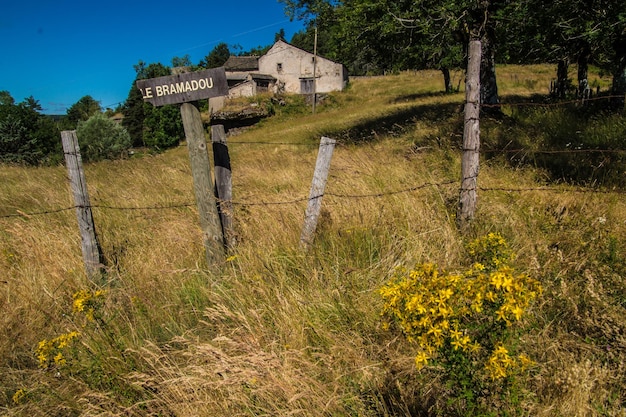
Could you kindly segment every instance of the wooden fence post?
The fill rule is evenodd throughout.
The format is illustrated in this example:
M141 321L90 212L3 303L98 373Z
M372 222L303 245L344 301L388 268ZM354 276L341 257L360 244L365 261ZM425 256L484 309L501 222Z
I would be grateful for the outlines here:
M223 125L215 125L211 127L211 135L213 150L215 179L218 202L218 211L220 215L224 240L227 249L232 249L236 242L233 227L232 185L232 174L225 130Z
M312 243L318 220L321 209L322 199L330 167L330 163L336 142L336 140L322 136L320 144L313 178L309 196L308 205L305 214L305 220L300 239L301 246L305 248Z
M210 268L224 260L224 241L214 193L214 184L212 180L206 140L200 113L196 106L190 103L182 103L181 112L190 160L195 194L205 246L207 263Z
M90 280L95 281L100 285L104 268L104 260L99 242L98 241L84 172L77 137L75 131L62 131L61 133L63 150L71 188L73 194L76 211L81 237L83 259L87 275Z
M480 107L480 75L481 53L481 41L472 39L469 44L469 54L466 85L466 96L464 124L462 168L462 179L457 216L457 226L463 231L469 222L473 219L476 207L477 195L477 178L479 170L480 131L479 127Z

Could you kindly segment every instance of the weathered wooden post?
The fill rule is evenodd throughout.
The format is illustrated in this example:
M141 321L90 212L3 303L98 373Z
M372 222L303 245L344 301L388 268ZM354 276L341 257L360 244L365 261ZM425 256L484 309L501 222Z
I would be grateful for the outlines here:
M181 112L187 143L193 179L194 189L203 235L208 267L221 261L224 256L224 243L214 190L204 129L199 111L196 106L190 103L182 103Z
M306 248L312 243L321 209L321 204L330 167L330 164L336 141L327 137L322 137L320 144L313 178L309 196L308 205L305 214L305 220L300 239L301 247Z
M481 41L472 39L469 44L469 54L466 85L466 97L464 121L463 151L462 162L462 178L457 216L457 226L462 230L466 228L468 222L473 219L476 207L477 195L477 178L479 170L480 131L479 127L480 107L480 75L481 53Z
M194 188L205 245L207 264L211 267L221 262L224 257L224 240L214 192L214 184L212 180L205 131L198 108L192 103L198 100L221 96L229 94L224 67L195 72L181 73L173 75L144 80L138 80L136 83L142 94L144 100L156 106L181 103L181 112L188 148L193 179Z
M213 149L216 191L218 200L218 206L225 243L227 249L232 249L235 245L235 237L233 227L232 185L232 174L225 130L223 125L214 125L211 129L211 136Z
M75 131L62 131L61 134L63 150L71 188L73 195L81 238L82 254L86 272L89 279L101 285L104 263L104 258L98 241L84 172L77 137Z

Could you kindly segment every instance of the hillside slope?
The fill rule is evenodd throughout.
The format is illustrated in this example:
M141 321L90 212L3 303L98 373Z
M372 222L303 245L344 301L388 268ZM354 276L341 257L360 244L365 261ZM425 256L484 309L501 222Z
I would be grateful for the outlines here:
M206 268L185 145L159 155L86 165L86 175L98 234L107 263L109 284L101 288L87 281L81 261L80 240L64 167L34 168L0 167L0 223L0 409L5 416L114 416L396 416L483 415L584 416L625 415L626 301L625 273L626 211L623 189L598 163L591 178L559 178L537 151L554 144L559 132L569 136L572 120L560 124L567 112L579 111L576 106L536 101L547 90L553 69L547 66L499 68L500 92L505 105L501 117L483 120L479 202L477 216L468 234L459 234L454 220L459 192L463 94L441 95L439 73L429 71L353 80L348 91L330 96L314 115L298 104L277 110L276 115L229 139L233 179L234 220L238 244L216 271ZM428 262L452 272L473 267L466 244L491 232L502 235L514 255L513 268L539 280L544 292L530 307L512 340L535 363L528 371L503 380L485 381L484 389L459 397L436 362L417 369L418 343L409 342L398 329L383 327L381 289L400 268ZM323 134L337 139L315 242L307 252L298 246L319 140ZM606 138L626 133L623 113L593 112L587 122L602 124ZM604 154L604 166L618 163L619 148ZM596 75L596 84L606 87L608 81Z

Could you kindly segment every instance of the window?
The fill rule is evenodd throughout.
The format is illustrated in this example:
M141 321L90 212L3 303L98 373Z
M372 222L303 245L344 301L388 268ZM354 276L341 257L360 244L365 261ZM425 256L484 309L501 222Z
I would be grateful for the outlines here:
M314 79L312 78L304 78L300 80L300 89L301 94L312 94L314 90Z
M282 63L277 63L277 72L280 73L282 72L283 68L283 67Z

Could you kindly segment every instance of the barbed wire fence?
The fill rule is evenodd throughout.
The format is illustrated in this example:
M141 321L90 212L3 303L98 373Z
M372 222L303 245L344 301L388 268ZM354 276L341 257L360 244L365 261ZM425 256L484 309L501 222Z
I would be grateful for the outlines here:
M456 179L447 179L437 182L426 182L409 187L381 192L357 194L350 194L324 191L318 194L282 200L266 200L259 198L244 200L233 199L228 202L232 207L273 206L280 206L300 204L325 197L337 200L350 200L379 199L401 194L416 193L429 188L448 188L466 179L458 178ZM65 207L55 207L34 211L12 207L0 207L0 220L6 220L51 215L73 210L84 209L127 211L150 211L171 210L196 207L196 203L192 201L181 201L172 203L140 206L128 206L94 203L69 205ZM476 190L482 193L497 192L516 193L539 192L571 194L626 194L626 190L619 188L612 189L597 187L566 185L567 184L530 187L519 187L477 186ZM599 153L626 154L626 149L555 149L537 150L518 148L516 149L480 149L480 154L485 155L499 154L503 155L518 154L532 155L571 154L595 154ZM313 147L318 145L312 142L296 143L288 142L242 141L230 140L227 146L292 146ZM530 106L535 107L539 106L548 108L575 104L580 105L581 99L551 103L536 103L532 102L516 103L502 103L498 106ZM603 97L589 98L585 101L592 101L622 98L624 96L605 96ZM343 142L337 141L336 146L344 146L352 142L348 141ZM218 199L218 204L226 203Z
M49 215L81 208L89 208L101 210L130 211L155 210L169 210L196 207L194 201L157 205L135 206L121 206L95 203L88 206L74 205L58 208L53 208L30 212L24 209L0 207L0 219L24 218ZM479 191L487 192L494 191L518 193L529 192L537 192L585 194L626 194L626 190L616 189L603 189L595 187L572 186L566 187L545 186L541 187L486 187L478 186ZM427 188L434 188L452 185L458 183L458 179L436 182L429 182L402 189L375 193L353 194L347 194L332 192L326 192L317 196L330 197L338 199L355 200L384 198L390 196L417 192ZM304 196L303 197L284 200L272 201L256 200L252 201L232 200L231 205L240 207L253 206L277 206L298 204L309 201L312 197ZM542 153L546 154L557 153L582 153L609 152L597 150L579 151L574 150L570 151L538 151L529 153ZM621 151L615 150L610 152L616 152L626 154L626 150ZM509 150L501 153L517 152L520 150ZM497 151L484 151L489 154ZM269 145L276 145L276 143L265 143Z

